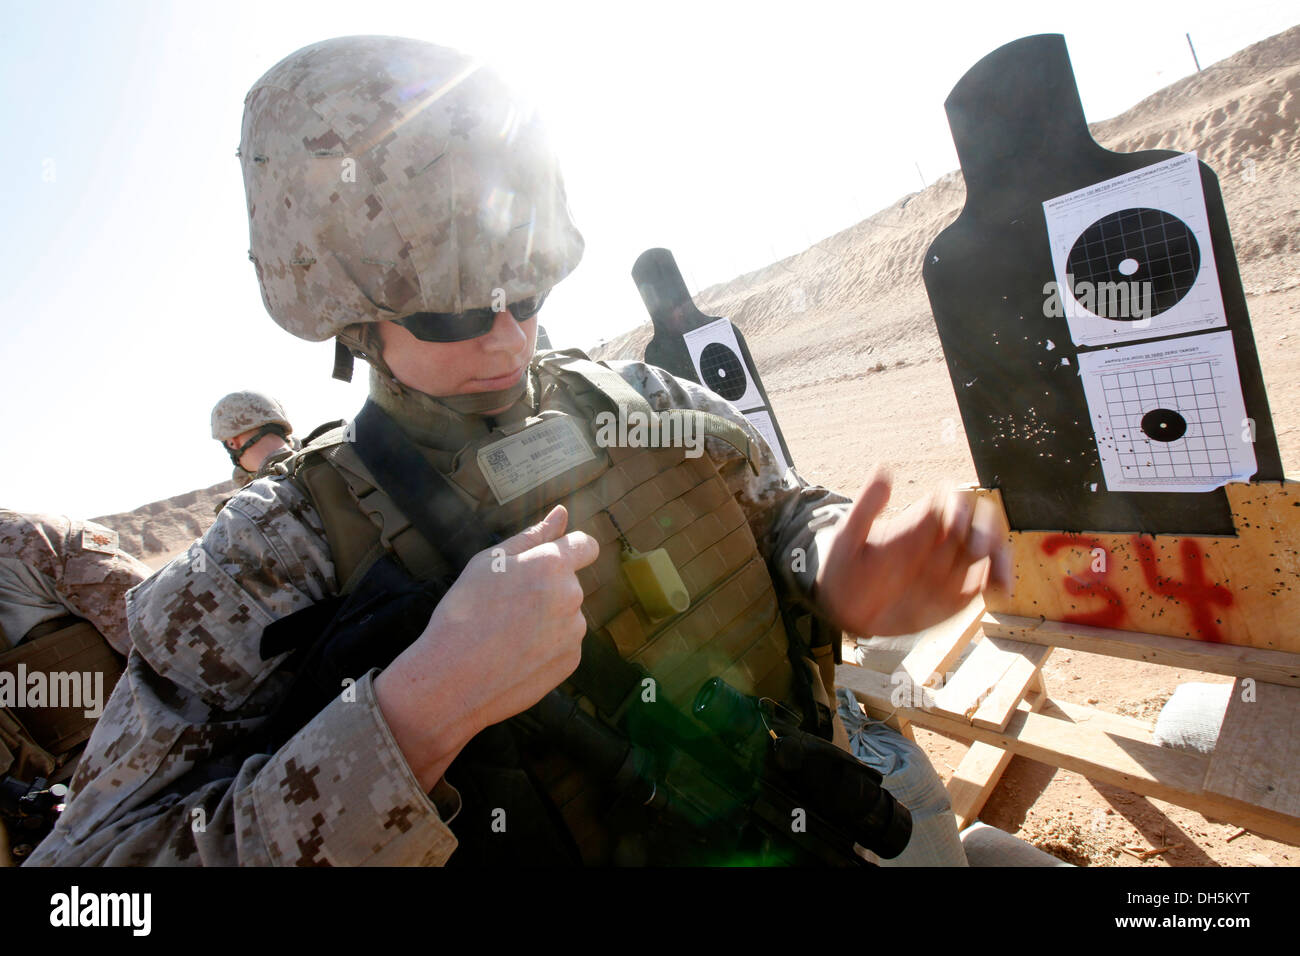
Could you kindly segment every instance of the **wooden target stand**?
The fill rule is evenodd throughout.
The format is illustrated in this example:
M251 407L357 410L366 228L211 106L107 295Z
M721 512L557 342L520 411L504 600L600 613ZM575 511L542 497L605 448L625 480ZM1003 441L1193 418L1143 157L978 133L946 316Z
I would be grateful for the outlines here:
M924 635L892 675L849 664L838 667L837 682L853 691L873 718L885 719L909 736L911 723L973 742L947 787L960 828L974 822L1014 754L1231 822L1268 838L1300 845L1300 627L1300 484L1289 481L1226 485L1236 536L1189 536L1007 532L1014 552L1016 585L1012 597L995 591ZM1144 721L1051 699L1041 669L1055 647L1236 677L1215 750L1207 756L1155 746L1151 726ZM978 634L983 637L954 673L948 671ZM1001 503L999 492L978 488L977 493Z
M1236 823L1266 837L1300 845L1300 484L1286 482L1218 180L1206 164L1198 164L1205 214L1200 243L1213 251L1225 332L1229 333L1256 462L1255 481L1194 493L1110 489L1105 482L1090 409L1078 374L1082 349L1065 319L1044 309L1044 284L1055 275L1044 203L1176 157L1169 151L1110 152L1092 140L1062 35L1038 35L1010 42L977 61L944 102L967 190L965 207L927 248L922 273L981 489L1002 510L1014 554L1016 584L1012 595L994 592L923 636L892 675L841 665L837 675L877 718L887 718L905 732L910 722L974 742L948 786L960 826L973 822L1014 754ZM1236 679L1214 752L1207 756L1155 746L1148 722L1051 699L1041 668L1054 647L1228 675ZM1168 326L1146 337L1186 336ZM979 641L951 675L947 673L979 634Z

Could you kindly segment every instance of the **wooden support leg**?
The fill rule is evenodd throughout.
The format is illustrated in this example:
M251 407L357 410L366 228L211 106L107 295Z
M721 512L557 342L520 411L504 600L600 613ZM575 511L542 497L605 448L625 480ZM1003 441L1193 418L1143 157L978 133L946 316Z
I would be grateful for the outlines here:
M903 719L899 719L899 733L913 743L916 743L916 738L912 729L912 725L910 721Z
M1013 755L991 744L974 741L947 786L959 830L963 830L976 821L984 805L1000 780ZM1047 698L1045 686L1040 669L1036 670L1029 684L1029 691L1019 708L1039 712Z

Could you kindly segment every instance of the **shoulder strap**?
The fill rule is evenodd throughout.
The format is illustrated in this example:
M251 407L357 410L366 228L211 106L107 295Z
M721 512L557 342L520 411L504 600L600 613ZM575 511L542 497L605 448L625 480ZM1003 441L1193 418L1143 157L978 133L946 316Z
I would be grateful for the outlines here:
M578 350L565 350L551 353L542 358L539 367L565 379L576 379L606 396L616 406L650 416L656 414L648 401L619 375L607 366L590 360Z
M475 554L498 542L500 537L489 531L456 492L448 480L428 462L413 443L378 405L368 399L356 419L355 451L378 484L402 513L429 543L435 545L458 574Z
M619 409L651 417L658 415L647 400L620 375L603 363L593 362L577 350L549 353L541 361L541 366L561 378L576 379L602 394ZM672 414L693 418L701 433L730 445L746 459L754 473L758 474L758 453L746 432L737 424L713 413L692 409L674 409Z
M289 476L311 499L321 520L334 565L340 594L349 594L384 550L379 542L379 530L358 507L344 478L331 463L332 455L352 436L352 427L342 422L329 429L316 429L299 451L283 463Z
M310 445L319 438L330 432L343 428L346 424L345 420L340 419L324 423L313 429L301 442L300 448Z
M295 465L292 475L310 496L321 519L334 566L340 594L350 594L370 567L383 553L379 530L359 508L343 476L331 465L327 454L320 454Z

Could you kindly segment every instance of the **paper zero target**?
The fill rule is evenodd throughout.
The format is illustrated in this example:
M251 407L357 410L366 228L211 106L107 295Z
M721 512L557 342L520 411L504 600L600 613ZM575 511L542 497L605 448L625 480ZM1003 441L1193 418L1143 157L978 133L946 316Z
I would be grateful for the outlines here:
M699 367L703 384L727 400L734 402L743 396L747 388L747 378L739 356L727 346L714 342L705 346L701 353Z
M734 404L744 413L764 406L761 393L755 385L743 359L740 347L731 324L727 319L720 319L683 334L689 355L699 375L699 381L712 391Z
M1074 345L1095 346L1222 328L1227 323L1209 229L1200 165L1194 153L1187 153L1042 202L1052 260L1052 275L1044 275L1044 318L1066 318Z
M1067 259L1067 275L1073 275L1075 284L1086 283L1095 291L1103 284L1136 283L1142 303L1136 309L1130 295L1123 297L1127 308L1116 310L1117 296L1094 293L1092 312L1102 318L1117 321L1133 321L1167 312L1192 290L1200 268L1200 249L1193 231L1180 219L1162 210L1146 208L1127 208L1106 215L1086 228L1074 244Z

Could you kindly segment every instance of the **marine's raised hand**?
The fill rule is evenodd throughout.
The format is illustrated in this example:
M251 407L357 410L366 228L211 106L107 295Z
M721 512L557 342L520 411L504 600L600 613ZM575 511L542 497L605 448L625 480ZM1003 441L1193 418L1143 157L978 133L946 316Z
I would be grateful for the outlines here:
M987 586L1010 588L1012 576L1011 554L999 509L990 500L977 499L973 491L934 493L895 516L884 520L880 516L890 496L891 482L884 470L876 469L860 492L849 515L841 522L818 570L816 596L823 611L844 631L863 636L915 633L956 613Z

